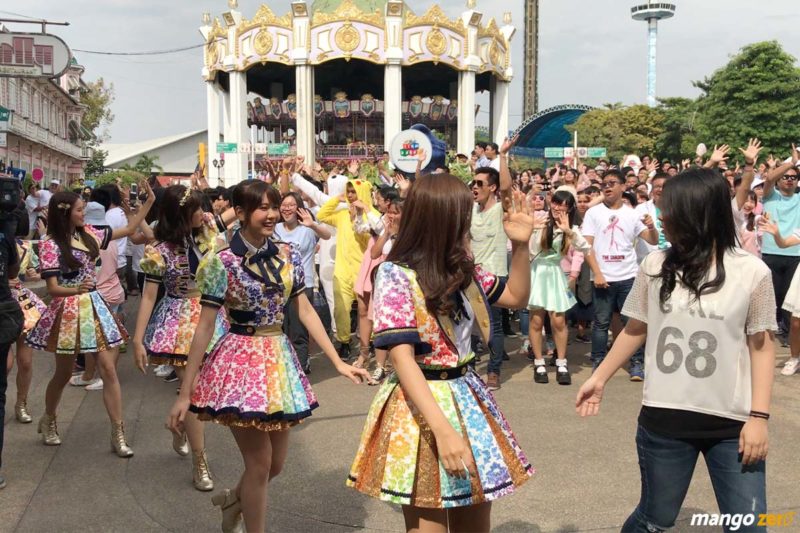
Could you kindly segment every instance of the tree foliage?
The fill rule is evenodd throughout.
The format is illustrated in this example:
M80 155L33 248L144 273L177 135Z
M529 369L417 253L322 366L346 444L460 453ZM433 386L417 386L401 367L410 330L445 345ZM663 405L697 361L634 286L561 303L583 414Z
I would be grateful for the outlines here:
M693 99L676 97L659 99L659 109L665 118L662 124L663 130L656 143L656 154L661 159L667 159L673 162L677 162L694 154L699 140L696 129L697 107L697 102Z
M758 137L764 145L764 153L786 153L791 143L800 140L800 69L795 65L796 59L784 51L777 41L765 41L746 46L723 67L702 81L693 84L703 91L697 102L699 137L708 145L728 143L732 146L746 146L749 138Z
M88 177L93 177L102 174L105 170L105 160L109 152L94 147L91 158L86 163L84 170L84 174Z
M163 172L163 168L157 162L160 156L151 156L147 154L142 154L133 166L126 164L121 166L121 170L133 171L143 175L148 176L155 171L159 173Z
M86 88L81 89L80 98L81 104L86 105L87 109L82 120L82 126L88 131L92 133L93 138L91 144L96 146L109 137L106 128L114 121L114 116L111 110L111 105L115 99L113 83L106 84L102 77L94 81L88 83Z
M95 182L95 188L107 184L115 184L120 183L124 185L130 185L133 183L138 183L149 176L132 170L117 170L106 172L96 177Z
M659 108L651 108L645 105L637 105L625 107L613 104L605 108L595 109L583 114L574 124L566 127L571 134L577 131L579 145L586 146L607 147L609 157L615 160L620 160L627 154L653 154L656 147L656 141L663 132L664 114Z

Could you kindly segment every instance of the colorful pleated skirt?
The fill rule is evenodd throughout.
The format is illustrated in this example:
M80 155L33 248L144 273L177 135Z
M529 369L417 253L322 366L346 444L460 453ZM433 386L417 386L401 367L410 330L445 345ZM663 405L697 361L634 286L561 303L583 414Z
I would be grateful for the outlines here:
M566 277L560 265L561 257L557 253L546 256L539 255L531 264L531 287L528 305L529 309L543 309L547 311L563 313L572 308L577 302L568 285Z
M143 343L147 351L151 364L165 364L181 367L185 366L191 345L199 320L201 308L199 297L178 298L166 294L156 305L145 332ZM224 311L220 309L216 320L212 337L207 351L211 351L227 329Z
M12 285L11 290L12 297L17 300L23 313L24 319L23 334L30 332L37 323L47 308L43 301L34 293L29 289L21 285L16 287Z
M83 353L91 353L108 350L124 343L128 339L128 334L124 327L115 317L99 292L93 291L88 293L65 297L54 297L38 322L28 334L26 342L33 348L64 355L73 355Z
M477 471L462 479L447 474L438 457L433 433L417 409L407 400L396 375L392 374L380 389L370 408L358 451L346 484L367 495L396 504L427 508L447 508L468 506L492 501L512 493L533 475L534 470L519 446L506 420L486 386L471 368L465 376L450 380L427 381L440 408L453 427L465 437L471 449Z
M224 335L206 359L200 371L197 384L191 400L190 410L198 414L199 419L237 427L252 427L264 431L280 431L296 425L309 416L318 405L317 399L287 337L281 333L264 336L247 336L228 332Z

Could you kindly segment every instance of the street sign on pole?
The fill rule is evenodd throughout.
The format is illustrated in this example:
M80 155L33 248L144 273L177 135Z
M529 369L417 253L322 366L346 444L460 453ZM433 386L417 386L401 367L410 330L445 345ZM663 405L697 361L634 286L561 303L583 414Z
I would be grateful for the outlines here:
M278 156L284 155L289 155L289 143L276 143L272 144L267 144L267 151L269 155Z
M607 149L600 147L590 147L586 150L588 150L588 157L593 158L603 158L607 157Z
M216 151L219 153L238 153L238 147L237 143L217 143Z
M4 107L0 106L0 130L7 130L9 126L10 117L11 111Z
M544 150L544 157L549 159L564 158L564 148L558 147L545 147Z

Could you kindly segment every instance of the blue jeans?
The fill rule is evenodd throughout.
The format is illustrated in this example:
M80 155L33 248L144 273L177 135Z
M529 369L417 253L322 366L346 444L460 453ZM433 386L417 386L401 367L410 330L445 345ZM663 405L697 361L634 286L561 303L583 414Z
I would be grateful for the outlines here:
M608 282L609 287L605 289L595 287L593 293L594 315L592 326L592 344L591 361L598 364L603 361L607 353L608 332L613 312L620 312L633 285L634 278L627 280ZM631 365L643 365L643 348L639 348L631 358ZM621 314L623 324L627 323L628 318Z
M526 308L519 311L520 333L526 340L529 336L529 328L530 324L529 319L530 319L529 310Z
M503 309L498 307L492 306L490 310L491 328L490 348L490 358L486 372L500 374L500 370L502 363L502 359L505 352L504 343L504 335L502 325L502 313ZM507 281L507 277L500 277L503 281Z
M636 439L641 475L641 493L640 502L621 529L622 533L651 533L663 531L674 525L689 487L699 453L703 454L708 468L719 509L720 514L755 513L755 520L751 526L741 525L736 531L740 533L759 531L766 531L766 527L758 527L758 514L767 512L765 476L765 461L745 466L740 463L738 449L738 438L724 439L677 439L661 436L638 426ZM731 530L725 526L726 533Z

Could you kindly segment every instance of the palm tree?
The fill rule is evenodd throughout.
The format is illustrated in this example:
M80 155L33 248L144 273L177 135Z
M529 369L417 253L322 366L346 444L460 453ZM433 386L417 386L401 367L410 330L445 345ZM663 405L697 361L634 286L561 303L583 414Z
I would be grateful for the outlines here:
M159 173L163 173L163 167L157 164L159 157L158 155L151 156L143 153L139 158L134 166L131 170L135 170L147 176L148 176L152 173L154 169Z

